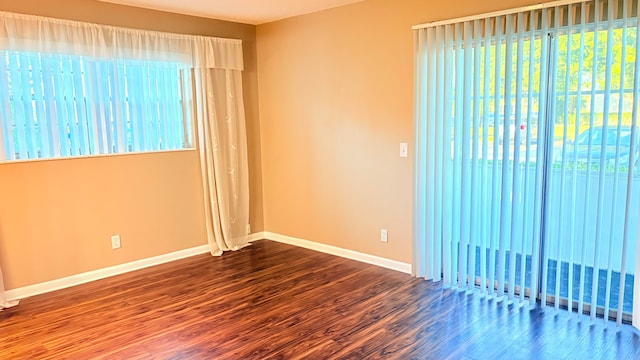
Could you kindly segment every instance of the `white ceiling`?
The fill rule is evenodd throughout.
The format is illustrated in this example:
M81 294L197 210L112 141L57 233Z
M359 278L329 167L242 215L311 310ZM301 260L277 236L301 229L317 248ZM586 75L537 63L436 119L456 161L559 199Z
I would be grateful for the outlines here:
M364 0L99 0L106 2L184 14L252 24L256 25L295 16L314 12L357 2Z

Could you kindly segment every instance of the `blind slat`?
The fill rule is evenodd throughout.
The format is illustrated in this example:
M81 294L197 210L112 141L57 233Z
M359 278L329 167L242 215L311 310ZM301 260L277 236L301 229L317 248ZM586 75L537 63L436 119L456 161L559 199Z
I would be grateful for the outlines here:
M625 205L624 224L624 230L622 242L620 282L618 300L618 307L616 319L616 323L620 325L622 321L624 299L625 295L627 252L630 241L638 241L631 237L631 226L636 226L635 230L639 232L638 228L639 224L633 224L638 219L631 219L631 212L632 206L637 206L637 199L632 199L630 195L633 190L633 183L634 173L631 169L639 164L635 163L632 155L628 160L629 168L627 182L627 197ZM640 24L636 23L636 44L635 42L636 56L634 62L633 87L632 115L630 133L631 138L630 147L630 154L636 154L638 145L636 140L638 137L638 101L640 101L640 57L637 53L637 49L640 49ZM633 325L638 326L640 320L635 317L638 313L638 308L634 306L633 313ZM636 282L634 292L637 296L640 287ZM640 5L640 1L636 1L636 10ZM635 160L640 162L640 158ZM638 269L638 264L636 264L636 269Z
M511 173L510 168L511 148L510 144L511 138L510 129L511 125L512 103L513 90L512 86L513 78L512 70L513 62L512 50L513 44L513 16L506 16L505 23L507 30L505 37L505 81L502 89L504 93L504 108L503 112L504 116L501 133L502 139L502 160L500 210L500 231L498 252L499 252L497 273L498 279L498 295L506 294L508 290L506 280L507 247L510 242L510 236L509 229L511 218L511 209L510 205L512 192L512 185L510 177Z
M499 227L500 223L500 191L498 179L498 162L494 160L500 150L499 143L499 136L496 127L500 120L500 94L502 90L501 80L503 76L501 53L502 36L499 33L496 37L494 49L495 58L494 101L494 108L493 112L494 120L493 127L494 131L493 140L493 151L494 161L492 161L491 221L491 228L489 256L489 294L495 293L496 275L496 252L498 248L501 235ZM495 28L502 28L502 17L495 18Z
M167 122L170 129L169 134L175 134L175 136L171 136L169 143L170 148L174 149L179 148L183 146L180 139L184 136L184 131L186 127L181 122L181 118L179 115L179 110L177 106L172 106L173 115ZM170 92L171 98L175 100L179 98L179 93L177 87L171 87ZM219 95L227 96L222 94Z
M455 190L452 194L453 195L452 208L453 213L452 222L452 273L455 274L452 285L460 284L461 278L461 274L456 272L459 266L459 262L462 257L462 253L459 249L459 245L462 240L461 234L463 225L461 222L461 189L463 180L461 176L462 170L462 133L464 93L464 64L463 43L461 37L459 36L454 39L455 52L454 59L455 68L453 73L454 77L455 95L453 121L453 186ZM462 24L454 25L456 34L460 34L461 30Z
M471 168L470 147L471 129L472 107L472 76L473 72L472 53L472 25L469 23L463 23L464 38L462 54L465 73L463 76L463 88L461 108L462 112L460 120L462 133L461 142L461 177L462 181L461 186L461 215L460 222L462 225L460 230L459 253L460 258L458 262L459 266L458 272L461 279L460 285L467 287L471 284L475 285L474 282L475 277L471 278L467 278L469 257L468 256L471 232L470 224L471 220L471 176L470 172Z
M0 146L0 159L4 159L11 160L15 159L15 152L13 132L13 126L14 122L12 117L11 106L11 100L14 95L7 93L5 97L0 100L2 104L0 107L0 130L0 139L6 139L3 142L3 146ZM8 71L10 68L8 62L9 54L6 52L0 52L2 56L2 60L0 63L2 66L0 73L0 85L4 89L8 89L9 80Z
M480 91L481 59L481 37L477 35L474 39L473 50L473 102L472 140L471 159L471 189L470 220L469 224L471 236L470 238L468 275L468 288L471 289L476 286L476 267L477 261L476 250L478 247L478 242L482 237L479 220L481 216L480 188L478 188L479 170L479 160L480 123L481 95ZM481 25L479 21L473 21L473 30L475 34L480 34L481 30Z
M438 54L436 60L436 100L436 122L435 126L436 132L436 137L435 152L437 173L435 175L435 207L438 211L435 212L434 217L435 224L434 229L434 239L437 239L434 244L434 254L433 258L434 270L434 280L439 281L442 279L442 275L443 264L442 257L437 255L442 254L443 246L441 239L443 239L443 212L445 195L444 188L445 173L444 168L445 164L444 157L447 153L445 145L447 139L444 135L446 126L445 121L444 105L445 91L445 66L444 29L439 27L435 29L435 39L436 43L434 46Z
M515 113L514 136L513 143L514 148L512 182L511 211L511 229L509 250L509 278L508 282L509 286L509 299L513 299L515 295L516 283L516 276L517 254L519 249L521 256L521 262L525 262L523 248L522 244L523 240L519 238L521 214L521 184L520 155L522 115L523 85L524 59L524 14L521 13L517 15L516 73L515 86ZM525 277L524 272L521 272L521 278ZM524 293L524 286L522 290Z
M122 62L118 62L114 65L116 70L114 76L115 85L113 88L114 94L113 98L115 111L115 134L117 141L117 151L120 152L133 151L133 149L129 147L130 140L128 137L128 124L130 120L128 109L128 99L125 87L126 78L125 75L125 67Z
M483 116L482 120L483 126L481 177L481 196L483 207L481 213L481 235L480 262L480 270L481 288L482 292L487 292L487 267L488 261L487 256L487 252L491 247L490 241L491 229L490 223L491 219L491 208L487 209L486 204L490 204L491 195L488 178L489 174L489 153L489 124L490 102L490 92L491 78L490 74L491 68L490 58L491 54L489 43L490 43L490 22L486 21L484 28L484 36L481 41L482 46L484 68L483 69L483 98L482 102ZM493 284L489 286L492 288Z
M533 91L533 87L535 70L536 49L535 44L536 42L533 31L533 26L530 24L527 36L529 44L529 53L522 56L528 56L527 89L527 128L525 146L525 162L523 192L524 193L523 206L524 212L522 229L520 235L522 239L522 250L520 272L521 276L520 283L520 300L524 302L527 276L522 275L527 273L527 256L531 256L531 250L532 243L530 225L532 221L530 216L532 207L529 200L529 195L532 181L531 176L531 149L532 145L533 111L534 97L530 95ZM532 282L531 272L529 270L529 282ZM530 15L531 20L533 17L533 11Z
M443 182L444 186L443 194L445 198L442 205L443 219L443 269L445 269L443 276L444 285L452 285L455 280L454 276L456 264L453 263L452 234L454 225L452 214L452 206L447 206L453 202L453 167L451 163L451 157L452 157L450 141L452 134L452 116L451 112L447 111L443 122L444 126L443 147L444 151L443 162L444 173L445 178ZM452 52L447 51L445 58L445 94L450 94L453 88L453 62L454 60ZM445 49L451 49L453 44L453 27L448 25L445 29L445 38L444 45ZM445 96L443 100L445 103L445 109L451 109L453 105L453 100L451 96Z
M159 139L159 148L163 150L167 149L170 137L167 124L169 114L175 113L173 107L169 105L172 104L169 91L170 87L170 82L166 75L166 71L163 71L158 74L158 97L159 129L158 127Z
M425 111L427 94L424 88L428 85L425 76L426 67L422 65L426 57L425 48L427 44L424 38L425 32L414 33L414 44L417 54L420 54L420 60L415 62L415 72L416 76L415 85L415 98L414 103L416 116L415 129L415 173L416 181L414 185L414 193L418 200L414 202L414 212L422 217L419 221L414 221L414 233L417 237L426 238L426 227L430 225L430 218L432 215L426 209L429 204L425 194L425 189L428 182L426 175L426 168L417 164L426 164L426 142L425 129L428 124L426 121L418 121L426 117ZM414 262L412 269L413 276L423 277L427 280L431 278L428 269L430 265L428 254L426 250L430 243L425 242L415 243L413 250ZM427 259L427 261L421 261L421 259Z
M426 100L425 115L431 120L426 127L427 155L425 160L428 164L426 171L426 177L429 179L426 194L427 197L432 199L435 195L435 185L433 180L436 176L435 159L435 145L436 137L435 133L436 119L436 105L438 95L435 88L435 82L428 82L427 92L429 95ZM429 48L425 55L425 59L428 63L427 72L425 75L428 79L436 76L435 69L436 54L434 37L435 33L435 29L427 32L427 41ZM425 232L427 236L435 236L435 225L436 203L429 203L427 209L429 213L429 221ZM434 246L429 246L424 249L426 258L430 259L432 263L435 255L433 250ZM433 278L435 273L440 271L437 268L430 266L429 277Z

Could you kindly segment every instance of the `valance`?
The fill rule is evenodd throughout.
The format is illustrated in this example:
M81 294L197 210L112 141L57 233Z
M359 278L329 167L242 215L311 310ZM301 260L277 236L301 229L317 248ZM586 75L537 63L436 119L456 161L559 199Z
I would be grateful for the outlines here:
M243 70L242 40L178 34L132 29L74 21L5 12L0 12L0 49L18 51L58 53L113 59L133 59L151 61L172 61L194 68L211 68L235 70Z

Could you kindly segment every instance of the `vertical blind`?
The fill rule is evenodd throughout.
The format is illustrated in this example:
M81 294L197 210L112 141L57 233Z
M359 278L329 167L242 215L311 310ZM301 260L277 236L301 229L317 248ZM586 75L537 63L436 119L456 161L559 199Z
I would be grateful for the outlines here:
M416 197L414 243L414 274L460 288L474 288L496 296L562 307L595 315L616 316L618 324L632 312L636 238L640 200L639 135L637 129L640 59L636 54L638 47L637 0L584 2L416 29Z
M17 160L179 149L191 147L189 113L183 111L182 91L185 87L178 63L128 60L98 59L83 56L11 51L0 51L0 90L2 94L0 142L4 145L0 150L0 160Z

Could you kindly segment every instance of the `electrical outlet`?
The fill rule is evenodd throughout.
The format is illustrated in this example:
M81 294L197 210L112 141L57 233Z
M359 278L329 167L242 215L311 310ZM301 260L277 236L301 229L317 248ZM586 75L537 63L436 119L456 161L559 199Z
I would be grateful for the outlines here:
M381 229L380 234L380 241L385 242L385 243L388 242L388 233L386 229Z
M117 249L121 247L121 242L120 235L115 235L111 236L111 241L112 249Z

